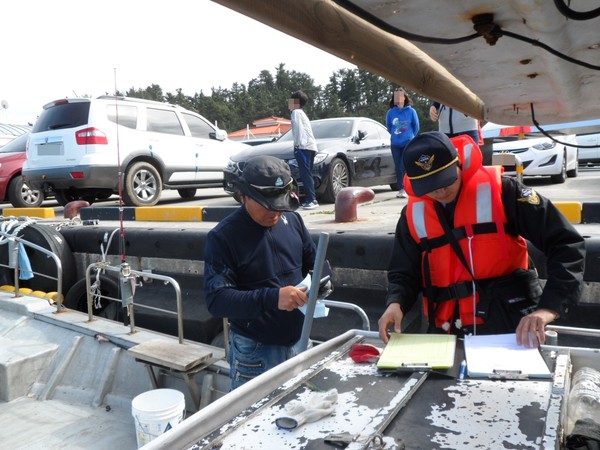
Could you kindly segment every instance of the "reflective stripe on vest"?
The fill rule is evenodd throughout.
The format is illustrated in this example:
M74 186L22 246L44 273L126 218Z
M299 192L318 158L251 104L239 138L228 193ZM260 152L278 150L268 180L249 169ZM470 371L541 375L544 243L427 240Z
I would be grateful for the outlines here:
M413 206L413 215L412 213L413 220L413 224L415 228L415 231L418 237L422 239L427 237L427 231L425 225L424 211L425 209L425 202L421 201L422 202L415 202Z

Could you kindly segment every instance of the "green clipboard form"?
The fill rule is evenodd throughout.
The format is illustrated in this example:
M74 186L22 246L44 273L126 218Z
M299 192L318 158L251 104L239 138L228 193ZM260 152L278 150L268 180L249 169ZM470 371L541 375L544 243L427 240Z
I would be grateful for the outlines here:
M508 334L473 336L465 336L465 351L468 377L481 377L503 379L550 378L552 375L538 348L528 348L517 345L515 334Z
M456 347L456 336L443 334L414 334L392 333L389 340L378 361L377 366L378 370L387 370L410 369L418 370L422 368L437 369L446 369L453 366Z

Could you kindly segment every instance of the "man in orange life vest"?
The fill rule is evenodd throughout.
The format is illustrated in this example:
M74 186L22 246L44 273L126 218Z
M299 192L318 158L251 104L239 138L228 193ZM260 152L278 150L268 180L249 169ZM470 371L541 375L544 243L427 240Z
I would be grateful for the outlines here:
M516 333L518 344L529 347L545 342L545 326L568 312L569 305L577 301L581 295L585 253L584 239L549 200L512 178L501 176L501 167L483 167L481 150L470 137L463 135L451 139L441 132L429 132L416 136L406 148L404 154L406 173L405 184L409 199L397 225L393 251L388 272L387 308L379 320L379 335L387 344L390 328L399 333L403 316L417 301L419 293L423 294L424 309L429 321L429 332L468 334ZM547 282L542 292L535 269L531 269L525 238L547 257Z

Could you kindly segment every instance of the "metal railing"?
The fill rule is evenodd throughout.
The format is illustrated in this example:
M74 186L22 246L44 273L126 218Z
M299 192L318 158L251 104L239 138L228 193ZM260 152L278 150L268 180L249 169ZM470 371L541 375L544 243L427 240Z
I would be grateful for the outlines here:
M130 319L130 333L135 334L134 299L134 285L138 287L137 280L143 278L156 279L172 285L176 294L176 302L177 312L142 304L135 304L136 307L148 309L161 312L172 315L177 315L178 335L179 343L182 344L184 340L183 334L182 301L181 290L179 285L176 280L170 277L152 273L139 271L132 269L127 262L117 266L112 266L105 262L97 262L89 265L86 270L86 286L88 315L89 321L93 321L93 302L94 298L101 298L115 302L121 302L127 309L128 315ZM118 273L119 292L121 293L121 298L117 299L101 294L100 290L96 293L92 292L91 273L93 269L100 271L106 271Z
M60 310L63 298L62 295L62 264L59 257L51 251L8 232L0 231L0 237L7 242L3 245L8 245L8 264L0 263L0 266L5 268L14 269L14 278L15 298L20 297L19 279L20 273L26 271L39 276L52 280L56 280L57 284L56 290L57 294L56 305L57 303L57 312ZM52 258L57 268L57 277L53 276L27 269L27 271L19 267L19 254L21 247L19 244L32 248Z
M362 321L362 330L370 331L370 322L368 316L364 310L359 306L355 304L351 303L334 300L326 299L322 299L320 300L326 307L330 307L349 310L353 311L358 314Z
M524 167L522 162L519 156L512 153L505 152L507 153L496 153L492 155L492 165L509 166L515 166L516 177L519 182L523 182L523 173Z

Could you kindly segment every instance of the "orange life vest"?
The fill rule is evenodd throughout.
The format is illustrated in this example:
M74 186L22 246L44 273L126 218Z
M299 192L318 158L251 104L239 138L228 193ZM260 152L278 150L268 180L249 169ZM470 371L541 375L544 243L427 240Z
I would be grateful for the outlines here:
M456 205L452 230L475 279L479 280L493 278L510 274L519 268L528 268L527 242L515 233L507 233L507 220L501 198L501 167L493 166L483 168L481 151L469 136L459 136L451 139L457 148L462 167L462 187ZM422 250L422 266L425 307L425 312L428 316L431 305L435 305L435 326L450 332L452 325L460 329L465 326L484 323L482 318L475 316L475 304L480 301L471 275L459 258L449 242L435 210L435 201L426 196L418 197L410 195L407 207L407 216L410 233ZM457 304L460 322L456 322L455 312ZM410 184L406 177L405 185L411 195ZM434 296L433 303L427 297L428 293Z

